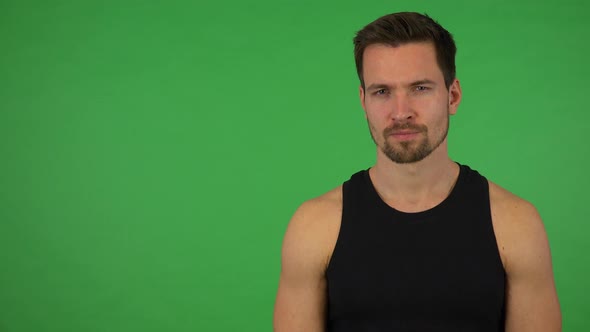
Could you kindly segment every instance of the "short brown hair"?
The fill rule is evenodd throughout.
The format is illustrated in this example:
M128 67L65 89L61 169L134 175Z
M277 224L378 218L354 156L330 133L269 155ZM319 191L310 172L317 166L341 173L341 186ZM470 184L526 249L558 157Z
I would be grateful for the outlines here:
M455 64L456 46L451 34L439 24L427 15L413 12L400 12L383 16L372 22L359 31L353 40L354 44L354 52L357 71L362 87L365 87L363 75L363 53L367 46L374 44L383 44L395 47L412 42L432 42L435 48L437 61L444 77L446 87L449 88L455 78L456 72Z

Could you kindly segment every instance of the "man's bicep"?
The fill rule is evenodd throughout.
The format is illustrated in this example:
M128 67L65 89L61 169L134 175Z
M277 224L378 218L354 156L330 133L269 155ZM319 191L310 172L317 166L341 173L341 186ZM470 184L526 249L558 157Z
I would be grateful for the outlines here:
M274 320L274 332L281 332L302 331L319 332L324 331L325 327L325 312L326 308L325 287L325 282L294 283L290 282L288 278L281 277L275 305Z
M561 315L555 285L548 240L541 220L534 207L528 206L526 212L517 217L528 218L516 231L519 239L513 239L513 245L507 265L507 285L506 332L547 331L561 331Z
M321 234L314 226L314 213L304 204L295 214L289 224L283 243L281 255L281 273L274 311L274 328L276 332L305 331L315 332L324 331L325 321L326 291L324 250L322 245Z

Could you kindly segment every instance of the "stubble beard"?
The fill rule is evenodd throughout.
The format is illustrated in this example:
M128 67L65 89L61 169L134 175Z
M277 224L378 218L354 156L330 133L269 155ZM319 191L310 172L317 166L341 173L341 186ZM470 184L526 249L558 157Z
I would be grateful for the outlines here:
M450 116L447 114L445 127L442 135L435 142L430 142L428 138L428 126L411 124L408 123L396 124L385 129L382 135L384 144L381 147L374 136L373 128L369 122L371 136L374 142L389 159L396 163L403 164L414 163L422 160L428 156L442 144L446 138L448 134L450 120ZM421 137L418 141L406 141L398 142L397 145L390 144L390 137L392 133L399 130L409 130L418 131Z

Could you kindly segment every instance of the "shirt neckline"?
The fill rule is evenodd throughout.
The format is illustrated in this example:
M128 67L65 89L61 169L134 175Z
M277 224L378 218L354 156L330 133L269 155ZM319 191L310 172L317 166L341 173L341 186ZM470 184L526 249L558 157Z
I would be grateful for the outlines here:
M370 200L369 201L377 206L377 208L399 221L416 222L429 219L437 215L440 215L440 212L446 209L455 201L458 194L461 190L466 176L466 170L464 166L458 163L459 169L459 173L452 189L448 196L442 201L440 203L429 209L417 212L404 212L394 208L387 204L378 193L370 177L368 169L363 172L363 179L367 187Z

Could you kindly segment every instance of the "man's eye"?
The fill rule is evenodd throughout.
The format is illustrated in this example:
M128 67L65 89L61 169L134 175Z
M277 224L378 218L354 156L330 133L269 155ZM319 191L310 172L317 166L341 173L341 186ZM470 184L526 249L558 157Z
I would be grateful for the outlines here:
M374 92L376 93L374 94L378 95L382 95L386 93L386 90L384 89L380 89Z
M428 87L424 86L416 86L415 89L415 91L425 91L429 89Z

